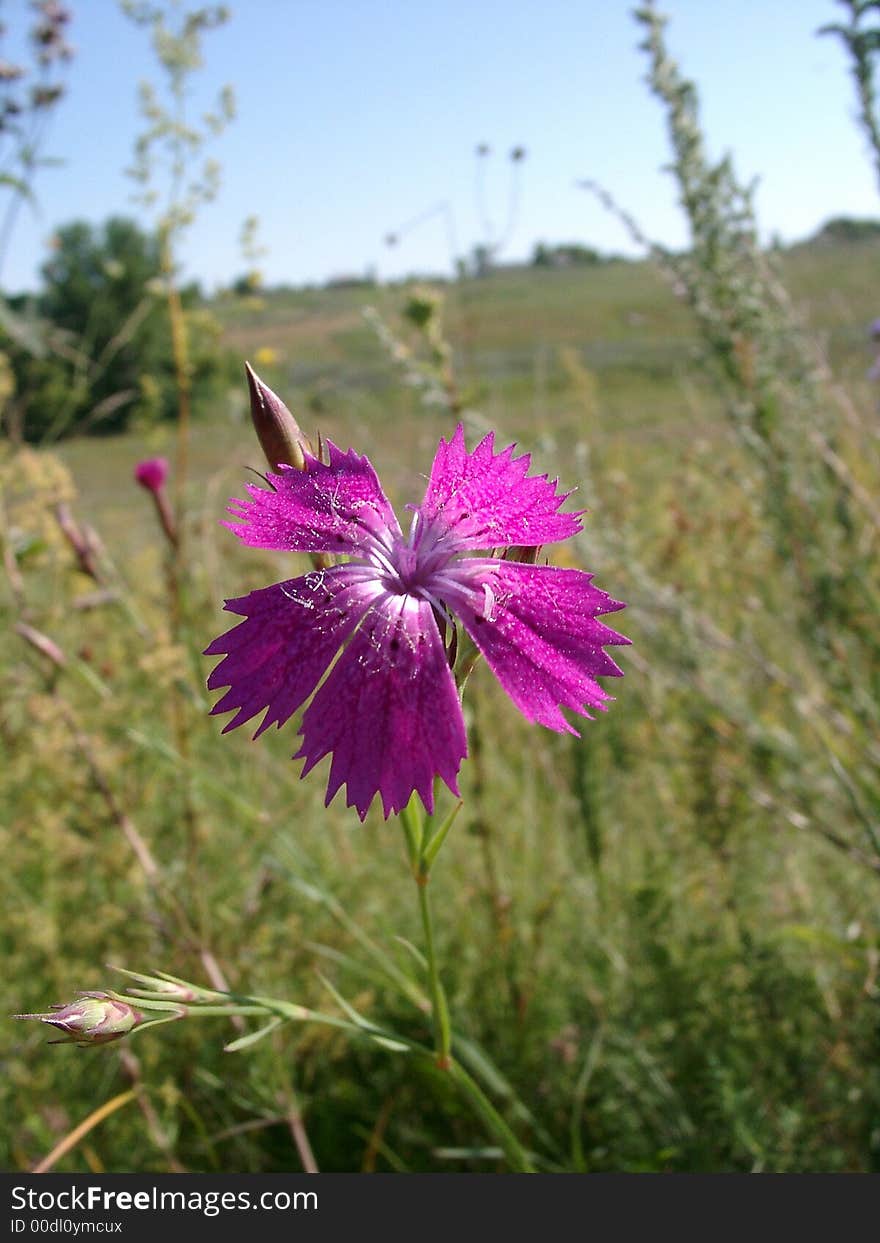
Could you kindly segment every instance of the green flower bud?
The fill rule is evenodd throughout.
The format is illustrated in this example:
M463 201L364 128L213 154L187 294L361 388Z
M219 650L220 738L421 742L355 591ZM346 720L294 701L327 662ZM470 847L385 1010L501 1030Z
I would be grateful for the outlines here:
M311 451L311 446L283 401L259 378L250 365L246 364L252 419L260 443L271 470L275 470L279 464L286 464L302 471L305 467L304 450Z
M48 1013L22 1014L13 1017L24 1019L33 1019L47 1024L64 1033L61 1039L50 1043L77 1043L83 1046L105 1043L122 1038L143 1021L144 1016L130 1005L101 992L80 993L79 1000L63 1006L53 1006Z

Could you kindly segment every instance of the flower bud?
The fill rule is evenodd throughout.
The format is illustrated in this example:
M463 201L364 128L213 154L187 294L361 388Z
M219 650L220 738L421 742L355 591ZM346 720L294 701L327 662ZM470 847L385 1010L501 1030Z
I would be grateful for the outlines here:
M177 524L164 488L169 469L168 460L162 457L140 461L135 468L134 477L137 482L152 494L160 524L166 537L173 548L177 548L179 542Z
M68 662L62 649L49 637L23 621L15 623L14 629L22 638L49 660L58 668L64 668Z
M155 494L161 490L167 480L169 468L168 461L163 456L140 461L136 466L134 472L134 479L147 490Z
M142 1021L144 1016L124 1001L114 999L108 994L100 992L81 993L78 1000L63 1006L52 1006L49 1013L21 1014L13 1017L24 1019L34 1019L54 1027L63 1033L63 1039L49 1043L75 1043L86 1045L106 1043L123 1037Z
M305 470L304 450L311 452L311 446L288 409L278 396L259 378L247 362L245 365L249 389L252 421L265 456L271 469L276 469L279 464L287 464L299 470Z
M75 520L68 504L62 501L55 506L55 515L60 529L74 553L80 570L97 582L101 582L101 575L97 562L98 544L93 532L87 527L80 527Z

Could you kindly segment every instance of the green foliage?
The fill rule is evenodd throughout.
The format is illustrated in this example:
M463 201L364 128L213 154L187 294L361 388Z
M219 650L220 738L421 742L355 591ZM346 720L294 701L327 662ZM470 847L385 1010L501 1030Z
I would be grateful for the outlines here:
M750 188L739 182L729 158L711 162L700 126L696 86L684 77L665 44L664 19L651 4L635 13L647 33L643 46L650 63L649 83L664 107L674 156L672 168L691 230L691 250L678 257L654 248L680 295L692 309L709 357L724 379L728 418L746 459L750 489L776 553L767 570L787 585L788 645L772 660L773 638L741 618L734 623L740 635L749 634L753 648L792 690L792 710L803 711L796 692L808 675L838 723L833 739L818 722L813 724L825 754L816 768L802 767L800 792L805 806L827 808L827 781L836 785L842 806L848 802L856 813L850 834L826 833L880 867L880 845L874 825L880 794L877 770L863 767L864 749L880 731L880 687L876 673L880 649L872 616L880 602L876 559L868 551L880 526L880 511L873 500L878 462L871 417L859 414L832 378L827 358L793 306L775 259L761 250Z
M75 222L59 229L53 240L52 255L42 269L45 288L40 300L40 308L56 325L105 345L151 290L151 284L159 275L159 256L157 241L146 234L132 220L116 217L97 228L85 222Z
M576 243L549 245L539 241L534 248L531 262L534 267L553 267L562 268L576 266L594 266L602 262L602 256L595 248Z
M860 242L880 237L880 220L874 219L862 219L845 216L832 218L823 224L816 234L816 240L821 241L825 240L835 242Z
M818 33L833 35L840 39L849 54L858 103L858 118L869 145L878 179L880 185L880 117L877 100L876 68L880 54L880 12L876 0L837 0L847 13L847 24L834 23L823 27Z
M119 431L135 421L152 421L175 416L176 408L170 337L161 298L163 291L159 242L129 219L114 217L100 227L77 221L58 230L52 255L42 270L43 290L33 304L13 301L13 310L33 316L45 348L38 350L7 338L6 345L15 376L15 395L7 418L25 440L38 442L87 431L102 433ZM229 363L219 343L218 328L208 313L200 308L197 288L185 292L193 338L192 378L197 399L203 402L215 398L229 376Z

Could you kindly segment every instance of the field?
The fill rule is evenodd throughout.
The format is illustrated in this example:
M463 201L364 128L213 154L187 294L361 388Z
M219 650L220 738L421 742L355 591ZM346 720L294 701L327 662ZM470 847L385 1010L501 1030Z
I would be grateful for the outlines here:
M877 494L876 390L867 379L880 243L799 246L778 259L796 314L857 420L829 414L828 476L848 481L852 573L843 586L844 538L827 602L793 603L801 565L790 563L774 531L763 475L738 432L727 387L688 309L647 261L558 270L512 269L438 288L469 443L487 429L522 446L589 511L581 537L545 551L554 564L583 567L629 608L613 620L631 640L610 709L575 738L529 726L479 665L464 698L472 751L463 771L463 805L431 879L439 958L462 1058L542 1170L877 1170L880 1156L877 996L880 932L877 914L876 690L861 637L876 626L876 529L860 517ZM38 1012L83 990L122 987L105 962L340 1012L336 992L382 1027L430 1043L430 1021L418 1004L421 931L399 827L372 810L364 825L337 800L324 812L321 771L299 782L294 725L253 742L245 729L222 738L204 682L212 663L199 654L226 625L221 601L302 571L304 559L241 548L218 522L260 458L242 386L222 404L195 412L186 499L185 564L175 617L167 552L148 497L131 479L137 460L176 451L170 426L1 458L7 523L33 538L0 607L50 637L64 655L63 668L5 627L0 797L6 1010ZM4 1169L28 1169L101 1104L135 1092L53 1166L79 1171L300 1170L305 1136L321 1170L503 1170L500 1150L442 1072L330 1028L289 1022L240 1053L222 1049L250 1027L192 1017L105 1048L45 1047L47 1027L1 1023ZM411 381L425 342L405 314L412 287L274 292L216 302L226 343L283 397L306 430L369 455L397 508L420 498L438 438L455 427L448 405L429 405ZM105 600L82 607L97 585L80 572L50 513L59 498L100 534ZM396 364L362 312L369 304L411 353ZM790 423L785 432L797 456L810 431ZM155 875L130 846L145 842Z

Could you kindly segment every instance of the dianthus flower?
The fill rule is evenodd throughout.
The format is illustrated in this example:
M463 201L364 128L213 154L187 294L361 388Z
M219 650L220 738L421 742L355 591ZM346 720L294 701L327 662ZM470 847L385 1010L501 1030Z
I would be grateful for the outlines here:
M328 464L306 452L304 471L285 466L267 476L270 490L248 484L249 501L231 501L228 512L241 521L225 523L245 545L268 549L344 555L348 560L227 601L226 609L246 619L208 646L205 655L226 654L207 680L210 689L229 687L212 712L236 710L224 733L266 710L254 738L274 723L279 728L312 696L301 722L303 777L327 755L332 755L326 803L346 784L348 802L363 820L377 792L386 817L403 809L415 790L430 813L436 775L457 795L456 776L467 752L464 719L439 624L457 619L519 710L530 720L556 731L576 733L563 714L563 707L588 718L610 698L595 678L622 672L602 647L630 642L596 619L624 606L592 585L590 573L487 556L493 550L534 548L572 536L580 530L579 514L558 512L566 498L546 476L528 477L529 455L514 457L513 445L496 454L491 433L469 454L461 425L449 442L440 441L424 499L414 510L409 535L404 535L369 459L327 443Z

